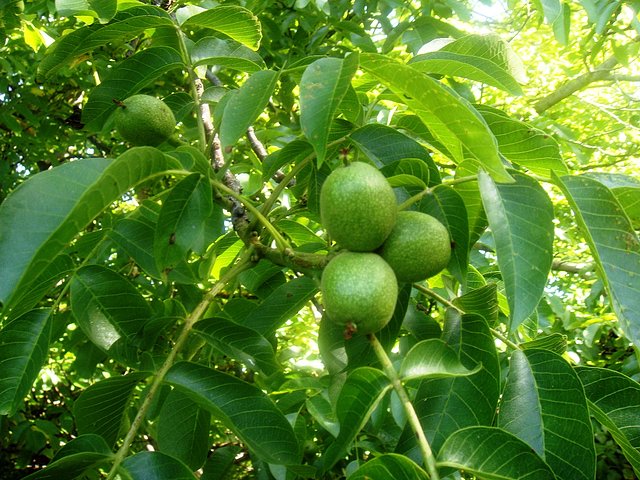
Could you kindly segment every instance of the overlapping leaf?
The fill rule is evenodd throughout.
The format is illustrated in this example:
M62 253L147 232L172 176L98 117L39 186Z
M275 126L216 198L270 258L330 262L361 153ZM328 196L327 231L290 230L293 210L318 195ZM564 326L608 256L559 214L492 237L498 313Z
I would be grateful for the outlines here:
M35 279L45 270L68 243L97 215L131 187L168 169L181 167L177 162L151 147L138 147L128 151L115 160L95 158L71 162L33 176L13 192L0 206L0 271L4 272L0 278L0 300L6 312L12 305L14 294L29 289Z
M109 20L116 14L117 8L117 0L56 0L55 4L57 13L62 16L69 17L78 15L86 15L98 17L103 23Z
M623 209L609 188L596 180L583 176L565 176L560 179L560 185L575 213L578 222L582 229L595 260L604 275L604 279L613 307L626 336L640 349L640 282L640 241Z
M511 329L517 328L535 309L542 295L552 263L554 230L553 222L554 216L553 206L548 196L539 183L520 173L512 173L516 183L504 184L495 183L487 174L481 172L479 179L480 191L495 243L499 266L504 281L511 314Z
M175 458L161 452L149 451L145 451L126 458L122 463L122 468L128 475L131 480L196 480L196 477L186 465Z
M299 447L293 428L271 399L264 394L259 388L230 375L194 363L182 362L172 366L165 378L166 382L178 388L203 408L209 411L244 442L247 447L267 462L277 464L296 464L299 460Z
M478 372L481 367L479 364L473 369L469 369L462 365L455 351L443 341L439 339L428 339L418 343L411 348L404 358L399 372L400 376L403 380L409 380L425 378L438 378L470 375Z
M225 5L215 7L195 15L186 20L182 26L186 30L196 27L200 27L214 30L224 34L236 41L254 50L258 49L261 38L261 29L259 20L248 10L244 8L236 6Z
M0 384L0 415L13 415L22 404L23 400L28 394L42 366L48 357L48 353L51 330L50 309L39 309L30 311L5 324L0 333Z
M101 129L110 115L118 108L114 101L121 101L138 92L144 87L152 82L167 71L184 66L182 60L178 52L170 47L153 47L141 51L121 62L111 70L110 74L95 88L91 92L88 100L82 111L82 120L85 124L85 128L96 131Z
M357 54L351 54L344 59L334 58L323 58L315 61L306 68L300 82L300 120L302 131L315 150L319 166L324 160L330 131L335 114L350 85L351 80L357 69L359 58Z
M556 476L549 466L524 442L515 436L498 428L485 426L477 426L463 429L452 434L446 441L439 452L437 460L438 465L457 468L487 480L555 480Z
M581 383L572 367L561 356L546 350L529 349L522 351L518 350L512 354L508 378L498 416L498 426L514 435L526 443L539 455L544 458L559 480L593 479L595 474L595 450L591 425L587 403Z
M425 471L408 458L404 456L396 454L383 454L365 463L348 477L351 480L387 480L392 478L395 480L427 480L428 477Z
M640 384L623 374L610 369L591 367L580 367L575 370L583 385L591 414L609 431L638 476L640 476Z
M206 37L197 41L191 50L190 54L193 66L197 66L201 64L221 66L247 72L254 72L266 68L265 62L260 55L249 48L236 41L229 39L224 39L213 37Z
M409 66L377 54L362 54L361 59L361 68L373 75L398 95L403 102L414 111L431 131L436 139L440 141L453 156L452 160L458 163L463 160L465 151L479 161L496 181L511 182L511 177L506 171L499 156L496 141L486 124L468 104L454 93L432 78Z

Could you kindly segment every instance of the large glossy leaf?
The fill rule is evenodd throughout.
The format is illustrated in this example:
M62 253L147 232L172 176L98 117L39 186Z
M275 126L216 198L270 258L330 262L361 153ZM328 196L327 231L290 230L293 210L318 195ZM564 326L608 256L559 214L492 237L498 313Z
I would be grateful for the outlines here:
M610 369L591 367L578 367L576 371L584 387L591 414L609 431L616 442L621 448L625 456L634 469L636 475L640 477L640 384L623 374Z
M498 147L501 154L512 163L523 166L534 173L549 178L552 171L559 175L568 174L568 169L562 158L559 146L555 139L546 133L533 127L508 116L504 112L487 106L476 106L479 111L498 141Z
M443 337L445 341L458 355L463 366L471 370L481 364L481 368L477 373L467 376L423 380L417 390L414 399L414 407L433 450L437 454L447 437L457 430L468 426L489 425L493 422L500 391L500 367L494 339L484 318L473 314L460 315L457 311L448 310ZM397 452L409 454L417 463L423 463L415 441L415 437L409 429L405 429L397 448Z
M357 54L350 54L345 59L333 58L323 58L315 61L306 68L300 82L300 122L302 130L309 142L313 147L317 155L318 165L323 163L326 152L327 142L334 117L338 108L350 85L351 80L357 69L359 58Z
M482 202L479 187L477 181L468 181L457 184L453 187L463 200L466 208L469 226L469 244L471 248L481 237L488 225L488 223ZM476 161L470 160L466 160L458 165L455 174L455 179L470 178L477 175L479 166Z
M368 367L361 367L352 371L346 379L336 403L336 412L340 426L339 434L333 443L329 445L323 458L323 469L327 471L344 455L348 452L351 445L357 434L364 426L373 411L387 391L391 388L391 383L381 370Z
M236 41L229 39L224 39L213 37L206 37L199 40L192 48L190 53L192 62L194 66L202 64L225 67L247 72L254 72L266 68L264 61L260 55L249 48Z
M125 420L125 413L130 401L133 390L140 381L145 378L146 374L139 372L126 375L111 377L95 383L83 391L74 403L73 411L79 435L94 434L103 438L108 445L114 445L118 437L119 431Z
M95 88L91 92L87 102L82 110L82 119L87 130L100 131L109 117L118 107L114 101L121 101L138 92L165 72L183 66L182 59L177 51L169 47L153 47L141 51L119 63L111 70L108 76Z
M100 265L89 265L80 269L73 278L71 284L71 301L72 311L79 325L91 341L106 352L120 339L135 343L136 337L141 331L145 324L152 316L151 308L145 299L131 282L116 272Z
M225 106L219 129L220 141L223 149L233 146L262 112L267 104L276 86L279 74L272 70L264 70L253 73L239 89L232 93Z
M524 351L517 350L512 354L507 384L504 391L498 417L498 426L516 436L530 446L553 470L559 480L593 479L595 474L595 450L589 413L583 389L576 373L561 356L546 350L528 349Z
M179 390L175 389L166 396L157 421L157 436L156 440L160 451L180 460L193 471L199 469L205 462L210 445L209 436L211 417L209 411L202 409L185 394Z
M30 311L5 324L0 333L0 397L0 415L13 415L22 404L25 397L29 394L31 387L48 356L49 343L51 332L50 309L40 309Z
M466 282L467 270L469 262L469 227L467 213L463 199L451 186L439 185L433 189L431 194L423 197L418 207L419 210L433 216L446 226L451 238L452 246L452 256L447 268L463 286Z
M462 365L455 351L441 339L428 339L418 343L411 348L404 358L399 372L402 380L409 380L425 378L439 378L470 375L476 373L480 370L481 366L477 365L474 369L469 369Z
M516 183L504 184L495 183L487 174L481 172L479 182L483 205L488 217L496 248L496 252L509 303L511 318L511 329L517 328L535 309L543 293L553 258L554 218L553 206L547 194L538 182L521 173L512 173Z
M269 376L280 369L272 344L264 337L252 329L238 324L228 319L221 317L215 317L202 320L195 324L194 331L202 337L215 348L231 358L244 362L250 368L260 370Z
M153 251L158 271L163 272L171 271L180 263L185 261L191 251L202 255L206 251L209 226L206 220L213 213L212 189L208 178L203 176L199 173L193 173L176 184L164 200L160 211L154 236Z
M76 15L91 16L98 17L103 23L109 20L117 13L117 0L56 0L55 4L56 10L60 16L70 17Z
M473 313L478 314L484 317L488 324L492 327L497 323L499 311L499 307L497 295L497 287L495 283L491 283L469 291L461 296L454 299L453 303L460 308L466 313Z
M77 477L86 471L96 469L100 466L103 466L112 460L113 455L110 448L102 437L92 434L81 435L71 440L62 447L51 461L45 468L23 478L31 480L49 480L72 479Z
M506 91L514 95L522 95L522 90L516 78L523 78L524 70L521 62L508 44L497 35L467 35L448 44L438 51L418 55L411 60L410 64L416 68L427 73L466 78L491 85Z
M259 20L248 10L244 8L236 6L218 6L189 17L182 26L185 29L192 29L196 27L208 28L222 33L234 40L254 50L258 49L261 38L261 29Z
M479 161L495 180L507 182L512 180L506 171L498 154L497 143L486 124L468 104L454 93L432 78L409 66L377 54L362 54L361 59L361 67L382 82L401 98L428 127L436 139L442 143L453 156L452 160L458 163L463 161L466 152Z
M106 25L93 25L75 30L59 39L47 49L44 59L38 66L40 74L46 77L52 75L62 67L72 63L74 59L88 52L112 42L126 41L137 36L146 30L164 26L172 26L173 22L168 14L160 8L152 6L140 5L121 11Z
M391 479L398 480L426 480L429 478L425 471L408 458L404 456L396 454L383 454L365 463L348 477L351 480L387 480Z
M12 297L17 293L29 289L32 283L54 260L59 252L95 217L121 195L133 186L171 168L179 168L177 161L150 147L140 147L129 150L115 160L95 158L71 162L33 176L17 188L0 206L0 272L0 299L6 312L12 305Z
M122 463L122 468L131 480L196 480L195 476L186 465L175 458L160 452L145 451L126 458Z
M453 467L475 475L482 479L491 480L555 480L556 478L550 467L523 441L511 434L498 428L485 426L478 426L465 428L454 433L448 438L440 450L437 460L438 466Z
M219 420L245 443L248 448L265 461L276 464L294 464L299 462L299 447L293 428L271 399L255 386L230 375L210 369L201 365L186 362L182 362L173 366L166 375L165 381L178 388L203 408L211 412L214 417Z
M640 179L623 174L611 173L592 172L585 175L597 180L611 190L631 220L636 229L640 229Z
M640 241L623 209L609 188L596 180L583 176L564 176L558 181L576 215L577 220L582 229L595 260L604 276L603 280L609 293L612 305L626 336L635 344L636 348L640 348L640 282Z

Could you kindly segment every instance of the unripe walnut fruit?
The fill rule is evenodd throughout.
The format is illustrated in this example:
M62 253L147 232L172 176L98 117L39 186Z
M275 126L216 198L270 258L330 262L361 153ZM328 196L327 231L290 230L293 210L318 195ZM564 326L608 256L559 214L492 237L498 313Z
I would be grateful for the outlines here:
M126 141L135 146L156 146L162 143L172 135L175 129L176 121L172 110L161 100L149 95L138 94L127 98L120 104L115 114L115 125L118 132Z

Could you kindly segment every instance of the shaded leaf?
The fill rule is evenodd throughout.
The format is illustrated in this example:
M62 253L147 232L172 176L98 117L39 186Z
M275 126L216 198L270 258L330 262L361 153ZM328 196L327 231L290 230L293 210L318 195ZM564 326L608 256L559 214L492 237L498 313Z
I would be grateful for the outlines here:
M640 241L629 220L616 198L608 188L596 180L583 176L565 176L560 179L560 186L576 215L576 219L581 227L594 258L604 276L603 280L609 293L612 305L625 335L640 349L640 273Z
M374 458L364 464L349 476L349 480L387 480L392 478L395 480L427 480L428 477L425 471L408 458L404 456L396 454L385 454Z
M283 166L291 164L296 164L313 153L313 148L306 140L293 140L285 145L284 147L268 155L263 164L263 180L267 181L272 178L275 173Z
M562 357L549 351L532 349L523 351L517 350L511 356L509 374L498 415L498 426L516 436L527 444L539 455L544 458L559 480L582 479L593 479L595 475L595 451L592 428L584 392L576 373Z
M469 105L454 93L432 78L411 67L377 54L362 54L361 59L362 68L376 77L398 95L405 104L414 111L431 131L453 156L452 160L458 163L464 159L463 150L468 152L487 169L495 180L507 182L512 180L506 171L498 154L497 143L486 124Z
M122 463L122 468L128 475L131 480L197 480L194 475L185 464L170 456L160 452L145 451L126 458Z
M316 153L318 165L321 165L324 160L331 126L337 110L350 85L351 79L357 70L359 58L357 54L352 53L344 59L332 58L322 58L313 62L305 69L300 82L300 123L303 132Z
M610 173L593 172L585 175L597 180L611 190L629 217L636 229L640 229L640 180L629 175Z
M83 391L74 403L73 411L79 434L95 434L103 438L108 445L114 445L117 440L120 429L125 419L125 412L128 407L133 390L141 380L145 378L147 374L140 372L108 378L100 381L90 386Z
M206 340L209 344L229 357L242 361L248 368L261 370L268 376L278 371L280 367L276 359L273 346L267 339L254 330L222 317L216 317L201 320L195 324L194 331Z
M137 147L129 150L114 160L94 158L70 162L31 177L12 192L0 206L0 270L3 274L0 278L0 300L6 312L12 306L13 296L30 288L33 282L48 266L71 240L97 215L131 187L172 168L179 168L177 161L150 147Z
M522 343L518 346L524 350L529 349L541 349L548 350L557 354L561 355L567 351L567 336L557 332L548 335L541 335L529 341Z
M236 41L229 39L224 39L213 37L206 37L197 41L190 53L193 66L204 64L230 68L251 73L266 68L264 61L260 55L249 48Z
M428 339L418 343L411 348L404 358L400 370L400 377L404 380L410 380L424 378L440 378L445 377L470 375L478 372L481 367L480 365L471 370L462 365L455 351L443 341L439 339Z
M460 308L466 313L471 313L478 314L485 318L489 326L495 326L498 320L499 308L497 293L497 287L495 283L491 283L469 291L463 295L454 299L453 304Z
M462 429L452 434L445 442L439 452L437 460L438 466L454 467L488 480L526 479L531 480L555 480L555 475L548 465L524 442L513 435L498 428L483 426L477 426Z
M293 464L299 461L299 446L291 425L269 397L257 387L232 376L200 365L187 362L181 362L174 365L167 374L165 381L178 388L203 408L209 411L246 444L248 448L269 463L280 464Z
M109 117L118 107L114 100L123 101L130 96L137 93L144 87L152 82L161 75L170 70L183 66L182 59L177 51L169 47L151 47L143 50L117 64L100 84L92 90L87 101L82 110L82 120L85 124L85 128L91 131L100 131Z
M640 476L640 384L623 374L610 369L591 367L578 367L576 371L585 391L591 413L611 434L638 476Z
M209 448L209 435L211 416L207 410L203 410L184 393L174 389L169 393L165 399L157 421L157 441L160 452L165 453L181 461L193 471L199 469L205 462Z
M471 248L480 238L487 228L488 223L482 202L478 182L476 181L467 181L456 184L453 188L460 196L464 203L466 208L469 226L469 244ZM456 167L455 179L472 178L478 174L479 166L476 161L466 160Z
M493 235L496 247L496 252L509 303L511 319L510 329L515 329L534 311L543 293L553 258L554 218L553 206L547 194L538 182L520 173L512 173L516 183L506 184L497 184L486 174L481 172L479 178L480 193Z
M56 10L60 16L70 17L78 15L89 16L94 16L99 18L103 23L109 20L116 14L117 8L117 0L56 0L55 4Z
M252 124L265 108L275 88L279 76L278 72L271 70L264 70L253 73L238 90L230 93L230 97L225 106L220 123L219 132L222 148L231 147L245 133L248 127Z
M234 467L234 463L237 456L243 449L237 445L226 445L215 449L208 459L204 467L200 480L216 480L225 479L231 472Z
M333 443L329 445L323 457L323 469L327 471L344 455L349 451L351 444L358 433L364 426L371 414L387 391L391 388L391 383L381 370L368 367L361 367L352 371L346 379L336 403L336 412L340 426L339 434Z
M12 416L23 403L48 356L49 344L52 325L50 319L51 311L47 309L39 309L30 311L6 323L0 332L0 386L0 415Z
M254 50L258 49L261 38L261 29L259 20L248 10L244 8L236 6L217 6L192 16L186 20L182 26L186 30L196 27L201 27L215 30L228 36L232 39Z

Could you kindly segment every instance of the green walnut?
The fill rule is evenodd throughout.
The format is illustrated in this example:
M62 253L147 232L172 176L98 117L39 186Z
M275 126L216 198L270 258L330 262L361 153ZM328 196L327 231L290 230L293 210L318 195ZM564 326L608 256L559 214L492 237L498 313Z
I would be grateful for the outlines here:
M351 251L362 252L373 251L383 243L395 224L397 213L397 205L395 195L392 188L386 179L375 167L363 162L353 162L348 166L336 169L328 176L321 189L320 198L320 213L322 223L332 238L342 247Z
M415 211L401 211L398 216L395 226L378 252L392 268L399 282L414 282L423 280L433 276L441 271L448 265L451 255L451 241L447 228L435 218L427 214Z
M345 327L345 336L349 337L352 333L365 334L377 332L387 324L393 315L398 293L397 280L391 267L377 254L365 252L343 252L331 260L324 269L321 280L321 290L326 315L332 321Z
M135 146L156 146L162 143L172 135L175 129L176 121L171 109L161 100L149 95L138 94L130 97L120 103L115 115L115 125L118 132L127 142Z

